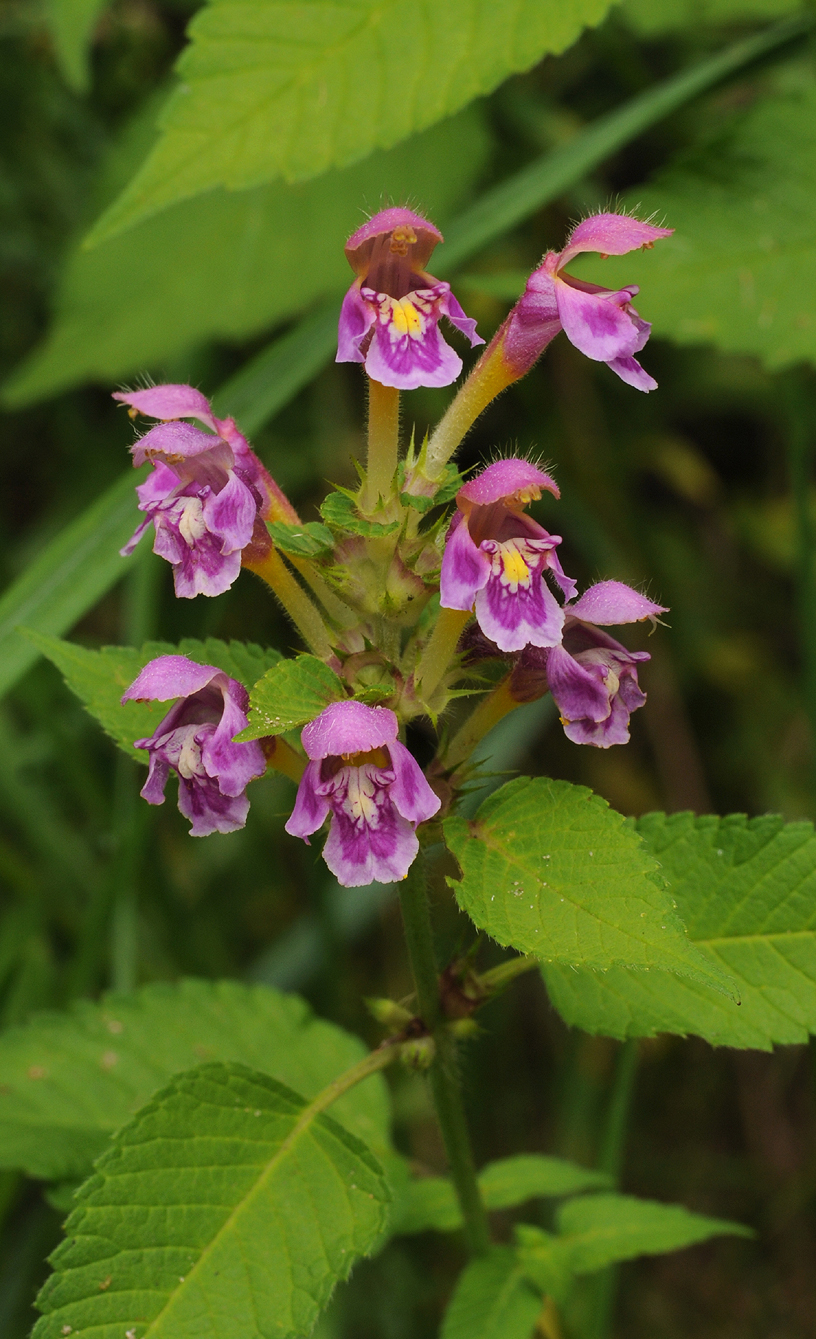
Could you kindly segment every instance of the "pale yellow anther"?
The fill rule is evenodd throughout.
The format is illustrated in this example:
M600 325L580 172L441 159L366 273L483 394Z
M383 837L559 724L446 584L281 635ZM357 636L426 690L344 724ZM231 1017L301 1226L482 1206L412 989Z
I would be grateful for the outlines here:
M390 243L390 250L392 254L403 256L407 255L410 246L416 243L417 239L414 229L409 225L401 225L393 230Z

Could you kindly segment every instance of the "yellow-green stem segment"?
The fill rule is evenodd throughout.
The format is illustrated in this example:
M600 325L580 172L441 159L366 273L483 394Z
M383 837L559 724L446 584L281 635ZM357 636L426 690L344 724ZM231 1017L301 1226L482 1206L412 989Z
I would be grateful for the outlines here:
M415 692L427 702L441 681L453 658L460 636L471 616L470 611L464 611L442 608L429 640L420 657L415 673Z
M424 472L429 479L437 479L476 419L496 396L518 379L520 374L506 363L503 356L503 329L486 349L433 432L428 444Z
M364 503L364 511L374 512L380 498L387 500L391 494L398 461L399 419L400 391L394 388L385 386L369 378L367 476Z
M331 656L331 644L327 628L315 606L289 570L278 552L273 546L261 555L248 556L244 553L243 564L258 575L269 585L311 650L320 658L327 659Z
M521 704L512 696L510 689L510 675L508 674L477 706L452 739L442 758L446 771L457 768L466 762L475 747L488 732L507 714Z

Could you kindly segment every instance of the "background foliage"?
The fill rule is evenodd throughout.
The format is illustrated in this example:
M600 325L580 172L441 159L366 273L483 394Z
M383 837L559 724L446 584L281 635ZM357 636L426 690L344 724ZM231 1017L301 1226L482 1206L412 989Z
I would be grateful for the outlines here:
M666 218L676 237L652 253L574 267L603 284L640 282L639 309L656 330L644 357L661 390L640 397L558 339L535 371L489 410L466 443L462 467L514 442L550 458L563 491L557 522L575 575L645 582L672 614L649 641L648 701L626 750L573 748L544 702L519 709L490 740L488 768L586 784L626 816L662 810L639 827L666 872L706 973L724 967L742 983L739 1032L704 974L674 976L671 1010L642 973L546 966L547 991L575 1028L564 1027L534 975L484 1012L480 1042L466 1052L466 1090L480 1166L520 1149L571 1158L606 1192L560 1209L543 1197L523 1249L551 1283L560 1251L600 1267L585 1244L614 1189L753 1226L756 1239L722 1236L674 1255L636 1260L589 1279L568 1313L575 1335L806 1339L815 1313L816 1181L813 1147L814 926L806 868L815 814L816 630L809 453L814 434L816 90L808 8L788 0L642 0L400 6L367 0L351 5L118 0L110 7L82 0L4 1L0 39L2 453L0 645L0 1017L1 1023L0 1332L23 1339L70 1201L71 1179L85 1175L102 1137L70 1108L71 1093L128 1093L123 1119L182 1067L215 1065L199 1082L257 1085L245 1068L269 1070L306 1100L337 1070L338 1023L375 1045L381 1036L359 999L409 991L393 889L340 891L310 850L282 837L293 788L279 775L256 784L246 831L191 843L177 811L136 804L140 769L108 742L37 650L62 633L89 649L195 637L214 664L236 636L297 651L296 637L251 575L216 600L174 603L167 571L150 555L114 556L133 524L132 478L122 484L131 427L108 397L118 380L192 380L238 418L305 518L316 522L327 478L348 485L362 448L363 389L356 369L331 365L334 310L348 276L340 243L362 215L390 199L424 205L449 236L436 264L489 335L521 288L524 273L580 213L618 199ZM358 1267L321 1322L321 1339L414 1339L435 1333L463 1260L457 1239L427 1229L454 1224L442 1152L421 1079L391 1073L395 1148L430 1174L427 1204L402 1206L415 1230ZM505 1246L459 1282L444 1334L470 1334L502 1279L505 1312L487 1319L501 1336L540 1306ZM205 979L185 996L199 1052L150 1056L164 989L187 975ZM200 1035L210 990L228 991L236 1019L260 987L301 992L326 1024L269 994L256 997L238 1046ZM345 1123L387 1157L383 1079L346 1098ZM434 899L449 952L469 945L472 933L439 860ZM74 1005L82 1039L63 1084L54 1016L20 1029L33 1011ZM747 902L761 919L764 875L772 866L791 888L759 934L742 935L733 910ZM704 1241L690 1216L663 1225L632 1209L631 1240ZM276 80L259 139L241 138L229 113ZM62 1125L31 1140L32 1116L47 1084L67 1095ZM445 391L405 396L405 421L421 434L446 403ZM283 65L270 69L268 37L291 32L295 8L310 25ZM111 1165L136 1154L125 1132L80 1214L103 1214ZM492 1189L506 1241L512 1240L516 1195ZM679 810L783 816L723 821L672 816ZM294 1098L257 1096L271 1128ZM117 1010L86 998L147 985ZM557 1169L538 1166L542 1196L558 1194ZM187 94L169 92L179 52ZM701 880L718 895L698 916ZM600 1010L614 1038L591 1035ZM619 1245L600 1265L638 1254Z

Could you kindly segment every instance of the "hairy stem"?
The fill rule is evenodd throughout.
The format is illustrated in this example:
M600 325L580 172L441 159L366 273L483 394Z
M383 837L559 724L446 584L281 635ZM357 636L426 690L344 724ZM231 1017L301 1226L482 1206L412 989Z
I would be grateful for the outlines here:
M488 732L506 715L521 704L512 695L510 689L510 675L508 674L477 706L453 737L444 753L442 761L447 769L457 768L467 760L475 747Z
M472 1255L484 1254L489 1246L489 1227L478 1184L459 1082L456 1071L456 1045L442 1018L437 965L422 860L418 856L399 888L409 959L414 978L420 1015L435 1041L435 1054L430 1073L431 1089L453 1181L463 1217L466 1240Z
M431 635L420 657L415 673L416 692L427 701L439 685L453 658L461 634L471 616L470 612L442 608Z
M327 628L317 609L284 563L279 553L273 546L263 553L244 558L244 565L263 579L272 590L295 625L305 642L316 655L327 660L331 654L331 644Z
M289 559L292 565L308 584L332 621L340 628L350 628L359 622L359 615L335 594L317 570L311 561L290 554Z
M498 394L519 378L519 372L511 368L503 359L502 352L504 327L483 354L443 416L429 440L424 471L429 479L437 479L475 420Z
M375 509L379 498L388 499L391 493L398 460L399 416L400 393L397 389L385 386L369 378L367 476L364 509L371 512Z

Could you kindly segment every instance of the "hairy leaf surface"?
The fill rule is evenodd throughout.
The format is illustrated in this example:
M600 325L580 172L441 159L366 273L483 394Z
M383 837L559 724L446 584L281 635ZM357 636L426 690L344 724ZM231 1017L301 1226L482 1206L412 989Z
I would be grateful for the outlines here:
M526 1278L524 1270L512 1248L505 1246L493 1246L487 1255L471 1261L460 1277L443 1321L441 1339L529 1339L542 1308L542 1297Z
M133 741L150 735L169 710L171 702L121 702L122 695L150 660L165 654L181 654L197 663L214 665L249 688L268 666L277 664L282 659L279 652L249 643L225 642L212 638L206 640L184 639L177 645L157 642L145 643L141 648L107 647L98 651L55 638L29 633L36 645L60 670L71 688L118 746L142 763L146 761L145 752L133 747Z
M787 70L785 89L761 98L716 137L685 156L631 196L627 203L643 217L655 212L677 231L649 254L580 262L572 272L613 288L634 281L643 287L637 308L653 325L654 331L685 344L713 344L727 352L757 355L770 370L804 359L816 360L816 319L811 298L816 282L816 249L812 221L812 204L816 183L816 84L809 67L795 65Z
M37 1339L51 1339L71 1333L78 1338L130 1333L134 1339L297 1339L309 1333L338 1280L346 1278L356 1259L369 1251L383 1227L389 1195L379 1164L363 1143L287 1087L242 1065L215 1063L179 1075L118 1134L77 1196L79 1203L66 1224L67 1239L52 1256L53 1272L36 1302L44 1314L33 1331Z
M235 190L254 186L278 176L294 182L365 157L372 149L389 147L454 112L516 71L529 68L548 52L561 52L576 39L584 26L598 23L609 9L610 0L516 0L498 5L489 0L415 1L409 19L398 0L313 0L308 6L285 0L213 0L190 24L191 45L183 53L178 68L183 82L171 97L161 119L164 134L140 172L93 230L90 241L99 241L173 203L220 185Z
M463 872L461 881L451 881L459 903L479 927L501 943L540 957L544 961L606 969L618 963L641 968L666 967L727 990L726 977L693 948L659 878L657 862L623 818L585 787L546 778L518 778L485 799L471 823L458 815L445 821L446 839Z
M104 1149L110 1135L127 1121L173 1075L205 1060L237 1061L268 1074L311 1097L365 1055L365 1049L357 1038L328 1022L316 1018L303 1000L262 986L246 987L234 982L186 980L176 984L154 984L129 994L108 994L97 1005L83 1000L63 1014L38 1014L26 1025L8 1029L0 1037L0 1166L20 1168L39 1178L64 1179L88 1175L92 1160ZM383 1080L377 1075L353 1089L333 1107L337 1118L376 1149L387 1143L388 1107Z
M253 740L269 734L280 734L302 725L315 718L330 702L342 700L346 697L341 680L333 670L315 656L303 654L291 659L279 659L252 688L248 727L237 737L241 740Z
M588 1031L622 1038L668 1032L700 1035L714 1044L769 1049L774 1044L804 1042L816 1028L816 836L810 823L785 823L781 817L768 815L749 820L743 815L695 817L689 813L666 815L657 813L644 816L636 826L660 863L692 940L709 962L727 972L738 987L738 1001L668 972L641 974L615 968L608 973L566 972L553 964L543 970L552 1001L567 1021Z

